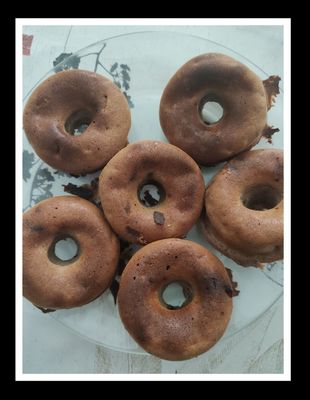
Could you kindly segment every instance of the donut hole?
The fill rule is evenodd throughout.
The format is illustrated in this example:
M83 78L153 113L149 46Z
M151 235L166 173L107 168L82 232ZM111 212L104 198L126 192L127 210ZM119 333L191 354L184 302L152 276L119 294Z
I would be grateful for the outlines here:
M165 197L165 191L161 184L153 180L149 180L142 183L138 188L138 198L141 204L142 203L144 206L149 207L153 207L164 201Z
M66 265L76 261L79 254L79 246L76 240L70 236L66 235L62 235L54 240L50 247L49 246L48 255L49 259L55 264L62 265Z
M193 296L192 291L190 287L187 283L179 281L173 281L160 290L159 294L159 298L162 305L166 308L170 310L174 310L179 309L184 307L191 302Z
M203 98L201 102L199 107L200 115L201 118L206 125L212 125L218 123L222 118L224 113L224 109L218 101L216 101L209 97L205 97L207 98Z
M85 110L78 110L71 114L68 118L65 123L65 128L68 133L73 136L80 136L88 127L91 123L93 119L91 114L89 111Z
M279 191L272 187L267 185L261 185L257 186L253 186L247 189L243 195L242 198L243 205L247 208L252 210L263 211L271 209L278 205L282 199L282 195Z

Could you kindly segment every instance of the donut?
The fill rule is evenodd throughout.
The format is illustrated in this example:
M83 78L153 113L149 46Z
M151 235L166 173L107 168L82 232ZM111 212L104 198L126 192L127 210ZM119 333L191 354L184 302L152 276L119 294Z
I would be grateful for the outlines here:
M121 238L129 242L144 244L157 240L170 237L183 237L199 218L203 205L204 189L204 181L200 169L191 157L175 146L163 142L146 140L132 143L115 155L102 171L99 180L99 193L102 205L107 219L114 230ZM154 184L160 193L159 203L151 204L142 201L139 195L141 188L149 184Z
M242 266L250 266L263 267L262 263L269 263L283 258L283 150L262 149L246 152L229 161L223 168L212 180L206 190L205 197L205 215L203 219L203 230L207 239L216 249Z
M223 335L230 319L233 305L232 298L235 293L234 287L224 266L218 258L205 248L191 241L179 239L163 239L144 246L133 256L127 265L121 277L118 295L118 306L121 319L126 329L136 342L146 351L160 358L168 360L184 360L197 356L211 348ZM186 299L181 307L175 308L165 303L162 295L164 290L173 282L178 282L183 288Z
M274 75L263 81L245 65L224 54L209 53L195 57L182 66L169 81L162 94L160 105L160 121L163 132L171 143L181 148L197 162L203 165L212 165L228 159L254 146L263 135L269 136L279 129L273 129L267 125L267 112L279 91L278 85L280 78ZM213 124L208 124L202 119L201 112L204 105L209 102L217 102L223 107L223 116L219 121Z
M82 70L66 70L49 77L36 88L30 97L25 107L23 117L24 130L31 145L40 158L53 168L72 174L86 174L100 169L122 148L126 146L131 122L130 112L126 99L117 86L108 79L96 73ZM87 128L80 136L75 135L75 129L82 125Z
M84 199L73 196L56 196L42 201L23 214L23 295L36 306L49 309L59 309L76 307L91 302L107 289L112 281L116 272L119 254L119 241L104 218L103 214L96 206ZM55 246L58 241L68 237L74 239L78 246L78 253L72 260L63 261L55 255Z

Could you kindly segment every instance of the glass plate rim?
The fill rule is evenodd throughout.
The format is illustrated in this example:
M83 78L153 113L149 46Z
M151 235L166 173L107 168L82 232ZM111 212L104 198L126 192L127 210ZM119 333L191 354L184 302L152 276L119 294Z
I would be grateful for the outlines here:
M227 46L213 40L208 39L198 35L181 32L165 30L145 30L143 31L137 31L124 33L107 37L107 38L96 41L80 49L73 53L43 75L28 91L22 100L25 102L36 87L48 76L55 71L55 69L65 64L69 59L79 55L89 49L104 43L108 41L122 37L144 34L158 34L162 35L167 34L189 37L214 44L235 54L242 59L245 60L256 68L268 78L269 74L251 60L242 54ZM93 344L113 350L113 351L124 352L131 354L142 355L151 355L141 348L140 352L135 350L123 349L118 348L105 343L104 344L81 333L75 330L54 316L52 312L48 316L61 325L79 337ZM259 315L248 324L238 329L227 337L223 336L223 341L232 337L256 322L272 308L280 299L284 294L284 284L282 290L272 303L265 308ZM281 287L282 286L262 271L266 278L270 280L274 284ZM284 93L282 85L279 85L281 94Z
M79 54L92 47L97 45L102 44L107 41L121 37L126 36L136 35L149 33L164 34L173 34L190 37L204 41L209 42L226 49L234 53L248 62L254 66L259 70L267 77L270 75L252 61L240 53L234 50L229 47L215 41L201 37L202 36L192 34L188 34L183 32L171 31L166 31L146 30L144 31L138 31L126 33L110 36L105 39L102 39L74 52L54 67L52 68L42 77L30 88L25 96L23 96L23 102L27 99L31 93L41 81L58 67L58 68L66 63L69 59L79 55ZM280 91L283 92L282 84L279 84Z

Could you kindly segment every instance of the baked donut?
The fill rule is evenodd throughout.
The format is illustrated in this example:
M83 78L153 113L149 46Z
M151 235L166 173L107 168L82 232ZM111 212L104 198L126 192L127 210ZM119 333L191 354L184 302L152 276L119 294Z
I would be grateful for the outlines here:
M266 149L246 152L229 161L224 167L212 180L207 188L205 196L205 215L203 219L204 232L208 241L222 253L242 266L251 266L262 267L261 263L267 263L283 258L283 151Z
M25 131L30 143L40 158L55 169L74 174L86 174L100 169L122 148L126 146L128 133L130 128L131 120L129 108L125 97L116 85L108 79L96 73L82 70L66 70L49 77L36 88L30 97L24 109L23 122ZM79 136L75 136L76 127L83 126L88 128Z
M163 92L160 104L160 122L164 133L171 143L181 148L200 164L207 165L212 165L230 158L254 146L263 135L269 136L279 129L271 129L267 124L267 111L271 106L275 96L279 93L278 85L280 78L274 75L263 81L246 66L230 57L222 54L208 53L196 57L190 60L180 68L170 80ZM202 107L208 102L217 102L223 107L223 116L217 123L211 124L205 123L201 116Z
M227 271L221 261L205 248L191 241L179 239L164 239L147 245L136 252L127 265L121 277L118 295L118 306L121 319L128 332L144 350L160 358L170 360L184 360L197 356L210 348L221 338L230 320L232 309L232 297L236 293ZM180 308L175 308L166 304L162 295L166 287L173 282L178 282L183 288L186 300Z
M99 180L99 194L106 217L114 230L123 239L130 242L144 244L157 240L169 237L181 237L185 235L198 219L203 206L204 182L200 169L191 157L175 146L163 142L146 140L133 143L129 145L114 156L102 171ZM154 204L148 204L140 198L140 189L149 184L154 184L160 192L160 200Z
M108 288L116 272L119 254L119 241L104 218L102 213L96 206L84 199L73 196L56 196L42 201L26 212L23 217L23 295L35 305L43 308L54 309L70 308L80 306L92 301ZM55 246L58 241L69 237L74 239L78 245L78 253L74 258L68 261L63 261L55 255Z

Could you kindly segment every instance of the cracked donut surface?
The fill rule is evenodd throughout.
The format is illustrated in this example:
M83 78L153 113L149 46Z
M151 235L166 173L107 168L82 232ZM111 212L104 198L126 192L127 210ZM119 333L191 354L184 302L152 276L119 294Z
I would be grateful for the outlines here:
M169 237L182 237L187 233L198 219L202 209L204 192L204 181L200 169L193 159L180 149L170 144L162 142L146 140L133 143L124 148L114 156L102 171L99 181L99 193L105 215L112 227L120 237L128 241L143 244ZM153 206L147 206L139 200L139 190L146 183L153 183L161 187L163 192L162 200Z
M265 134L268 138L279 129L273 129L267 125L267 113L279 91L279 76L272 76L263 81L245 65L227 55L216 53L207 53L191 59L178 70L169 81L163 92L160 104L160 122L164 133L171 143L181 148L200 164L205 165L212 165L230 158L254 146ZM205 123L201 116L202 106L208 102L217 102L223 107L223 115L218 122L211 124Z
M112 81L94 72L79 70L69 70L56 73L45 80L33 91L25 107L23 117L23 124L25 132L30 143L40 158L55 169L74 174L84 174L96 171L101 168L121 149L126 146L131 122L130 111L125 97L119 89ZM82 125L87 129L81 134L75 136L75 129Z

